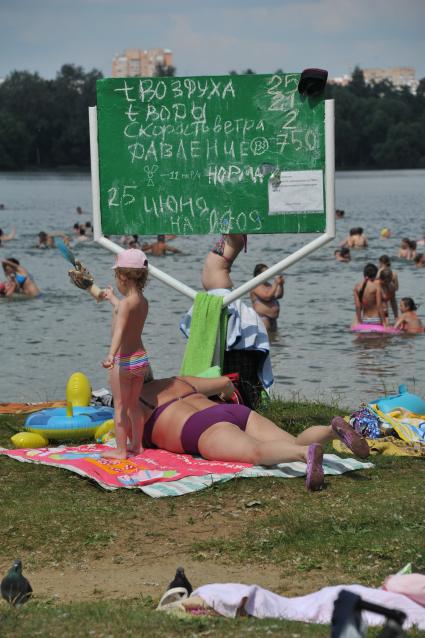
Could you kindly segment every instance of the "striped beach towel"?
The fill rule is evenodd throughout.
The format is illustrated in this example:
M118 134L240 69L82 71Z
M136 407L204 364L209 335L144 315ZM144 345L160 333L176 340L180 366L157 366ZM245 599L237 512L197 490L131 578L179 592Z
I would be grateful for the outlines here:
M142 454L123 460L104 459L100 454L105 447L96 443L76 446L62 445L50 448L28 449L10 449L0 448L0 454L19 461L53 466L71 471L95 481L106 490L113 490L121 488L138 489L155 498L167 496L179 496L204 489L218 482L224 482L236 477L241 478L267 477L288 478L302 477L306 475L306 464L302 462L283 463L270 468L242 463L211 461L187 454L176 454L163 450L145 450ZM324 473L330 475L335 475L354 470L372 468L373 464L360 462L353 458L341 458L332 454L324 456Z

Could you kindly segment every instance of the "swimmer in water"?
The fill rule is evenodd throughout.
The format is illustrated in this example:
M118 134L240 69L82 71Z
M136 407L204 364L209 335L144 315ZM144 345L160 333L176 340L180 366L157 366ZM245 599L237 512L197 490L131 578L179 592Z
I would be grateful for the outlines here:
M362 282L356 284L354 290L355 311L356 315L355 319L353 323L358 324L365 323L375 325L381 325L388 326L388 320L385 314L385 309L382 300L382 294L381 289L376 280L378 269L374 264L368 263L363 270L364 278Z
M400 310L401 314L395 324L395 328L399 329L410 334L416 334L423 333L425 330L420 319L416 314L417 306L411 297L403 297L400 302Z
M344 246L334 251L334 255L336 260L340 262L344 262L346 263L351 261L351 257L350 250L348 247Z
M425 254L423 253L418 253L414 259L415 264L417 268L421 268L425 267Z
M56 246L55 241L55 237L60 237L63 241L65 245L69 245L69 239L67 235L63 233L59 232L46 233L45 231L40 231L38 234L38 243L34 246L40 249L53 248Z
M368 247L368 242L367 238L364 234L364 231L362 227L356 227L358 228L353 228L349 230L349 235L346 239L341 242L340 246L345 246L351 249L362 249Z
M386 316L388 317L388 305L390 305L395 319L398 317L398 309L396 295L397 288L393 278L393 274L390 268L384 268L379 271L376 280L380 288L382 302Z
M41 293L38 287L27 270L21 266L19 261L12 257L2 260L3 269L9 281L14 283L15 288L13 292L17 292L32 298L39 297Z
M398 274L391 268L391 262L389 256L385 254L384 254L379 257L378 268L378 272L377 277L379 278L381 272L386 268L387 268L391 269L392 275L392 279L395 286L395 288L396 292L399 288Z
M398 254L398 257L410 261L414 260L416 253L416 242L407 238L402 238Z
M0 227L0 245L5 242L12 240L16 237L16 228L13 227L10 233L9 234L5 234L3 230Z
M272 284L266 281L261 284L257 285L254 289L250 291L250 296L253 307L256 312L262 320L266 328L267 332L276 332L277 328L277 321L280 311L280 307L278 299L282 298L284 294L284 276L278 275ZM255 277L264 272L268 267L264 264L258 264L254 267L253 276Z
M180 250L171 246L165 241L166 237L163 234L157 235L157 241L150 244L143 245L143 252L150 253L154 256L166 256L167 252L175 254L184 254Z

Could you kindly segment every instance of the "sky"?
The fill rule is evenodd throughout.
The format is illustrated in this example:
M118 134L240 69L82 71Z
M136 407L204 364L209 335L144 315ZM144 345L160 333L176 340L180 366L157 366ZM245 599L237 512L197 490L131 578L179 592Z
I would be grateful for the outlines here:
M112 58L126 48L147 49L157 47L172 49L176 75L221 75L233 70L241 73L249 67L258 73L270 73L280 69L286 72L298 72L307 67L327 68L330 78L352 73L353 68L408 66L415 67L417 79L425 77L425 0L150 0L0 0L0 79L15 70L37 72L46 79L53 78L64 63L80 65L86 71L96 68L107 77L111 75Z

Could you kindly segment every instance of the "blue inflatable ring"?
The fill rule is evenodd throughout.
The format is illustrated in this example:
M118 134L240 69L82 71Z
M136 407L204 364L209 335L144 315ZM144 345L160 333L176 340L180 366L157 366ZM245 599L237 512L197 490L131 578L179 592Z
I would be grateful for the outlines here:
M24 428L28 431L40 434L49 439L53 439L60 440L65 439L74 440L87 438L91 438L94 434L97 428L104 422L113 418L113 409L108 407L100 407L86 406L86 407L73 407L73 416L67 416L67 408L52 408L46 409L33 413L27 417Z
M419 396L408 392L406 385L403 384L399 386L399 394L386 396L371 402L371 404L376 404L381 411L385 413L389 413L399 408L403 408L413 413L420 415L425 415L425 401Z

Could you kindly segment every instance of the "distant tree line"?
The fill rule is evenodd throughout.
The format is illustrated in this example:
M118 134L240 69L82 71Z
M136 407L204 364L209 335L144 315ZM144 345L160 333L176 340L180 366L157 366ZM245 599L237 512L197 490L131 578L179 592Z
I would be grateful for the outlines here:
M10 74L0 86L0 170L18 170L27 168L78 167L89 166L88 107L96 104L96 80L103 77L101 72L94 69L86 74L81 67L67 64L62 67L53 80L42 79L38 74L25 71L16 71Z
M416 94L412 94L408 87L398 88L386 80L377 83L367 84L361 69L356 68L351 76L351 80L347 86L328 84L326 90L326 97L335 98L335 149L337 169L386 169L425 168L425 78L420 80Z
M10 74L0 86L0 170L21 170L30 168L89 167L89 160L88 107L96 104L96 80L104 77L96 68L86 73L81 67L67 64L62 66L54 80L45 80L36 73L17 71ZM420 82L415 96L407 87L400 89L385 81L369 85L365 83L362 70L356 67L347 86L327 84L326 97L335 98L336 122L336 169L376 169L425 168L425 77ZM176 68L157 66L156 76L173 76ZM254 74L253 69L247 69L243 74ZM230 71L230 75L237 75L237 71Z

